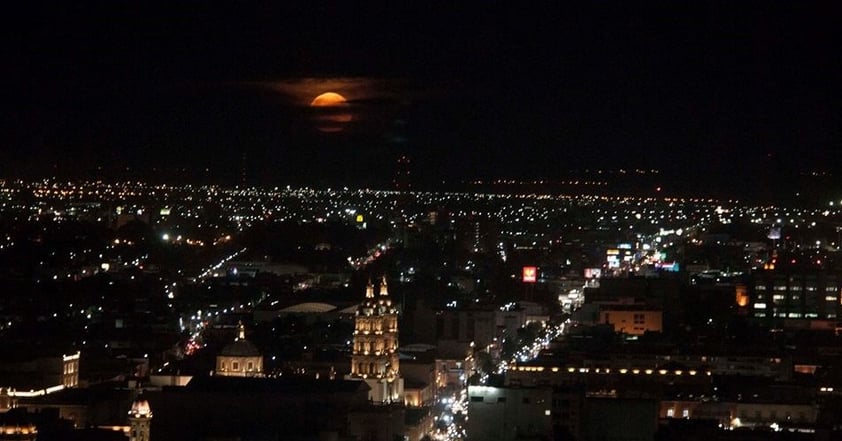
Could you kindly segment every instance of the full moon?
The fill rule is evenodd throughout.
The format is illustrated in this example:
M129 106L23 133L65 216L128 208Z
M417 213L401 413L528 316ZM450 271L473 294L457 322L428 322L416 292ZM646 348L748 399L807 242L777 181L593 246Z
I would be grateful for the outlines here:
M339 94L334 92L327 92L319 95L314 98L310 105L317 112L314 118L317 125L318 130L324 132L336 132L340 131L344 128L344 124L352 121L352 115L347 111L348 103L346 98Z
M313 99L310 106L317 107L322 107L341 106L347 104L347 100L341 95L337 93L331 92L327 92L319 95Z

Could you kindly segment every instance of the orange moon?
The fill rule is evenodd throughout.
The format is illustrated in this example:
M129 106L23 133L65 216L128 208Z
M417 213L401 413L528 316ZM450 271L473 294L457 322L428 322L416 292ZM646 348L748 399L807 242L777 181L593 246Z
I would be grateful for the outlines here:
M317 107L324 107L341 106L347 104L347 100L341 95L337 93L331 92L327 92L319 95L313 99L310 106Z
M333 92L327 92L319 95L312 100L310 106L318 109L315 119L317 123L317 129L323 132L337 132L342 130L344 125L352 120L352 115L344 109L348 107L347 99L340 94Z

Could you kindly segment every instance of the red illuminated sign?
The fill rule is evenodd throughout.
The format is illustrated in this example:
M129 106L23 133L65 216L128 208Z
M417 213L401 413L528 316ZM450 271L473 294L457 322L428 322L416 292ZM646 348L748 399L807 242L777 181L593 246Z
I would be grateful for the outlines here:
M525 283L535 283L537 279L537 267L533 266L524 266L522 272L522 281Z
M584 277L588 279L596 279L601 278L601 274L602 270L601 268L585 268L584 271Z

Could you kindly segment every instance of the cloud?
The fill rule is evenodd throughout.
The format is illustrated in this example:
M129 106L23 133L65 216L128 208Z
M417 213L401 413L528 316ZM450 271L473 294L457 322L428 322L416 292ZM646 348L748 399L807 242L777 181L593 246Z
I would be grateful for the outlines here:
M313 98L325 92L335 92L341 94L351 104L383 103L392 101L405 100L412 91L406 80L393 79L358 77L343 77L339 78L296 78L254 83L250 83L264 87L288 97L293 105L304 106L309 106Z

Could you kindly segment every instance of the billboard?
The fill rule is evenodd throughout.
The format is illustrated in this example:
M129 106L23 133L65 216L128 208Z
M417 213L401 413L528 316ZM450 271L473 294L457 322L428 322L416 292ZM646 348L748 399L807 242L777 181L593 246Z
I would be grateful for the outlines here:
M536 283L537 279L537 267L533 266L524 266L522 270L522 281L525 283Z
M655 268L658 269L665 271L672 272L679 272L680 268L678 263L676 262L658 262L655 264Z

